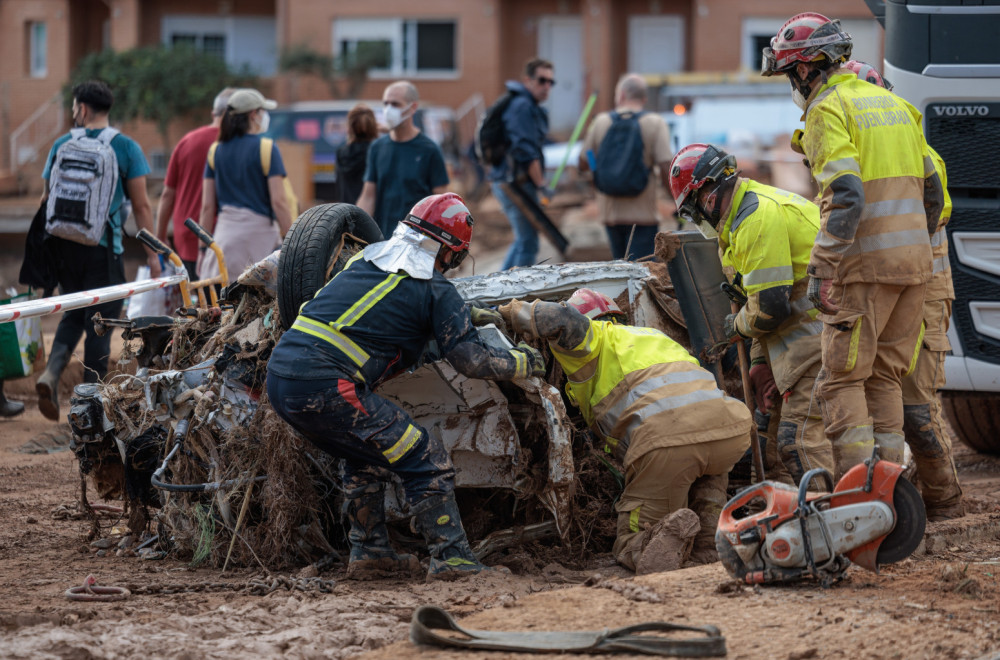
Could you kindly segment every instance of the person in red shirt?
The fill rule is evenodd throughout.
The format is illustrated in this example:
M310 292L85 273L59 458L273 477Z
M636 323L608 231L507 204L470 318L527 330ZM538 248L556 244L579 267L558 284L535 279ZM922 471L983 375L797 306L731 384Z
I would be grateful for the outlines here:
M185 219L190 218L198 221L201 212L203 179L207 155L211 144L218 139L219 127L229 99L236 88L226 88L214 98L212 113L212 123L189 132L177 144L169 160L164 189L160 199L157 216L157 238L166 243L169 218L173 218L173 244L176 252L183 262L192 281L197 279L196 265L199 254L199 242L196 236L184 226Z

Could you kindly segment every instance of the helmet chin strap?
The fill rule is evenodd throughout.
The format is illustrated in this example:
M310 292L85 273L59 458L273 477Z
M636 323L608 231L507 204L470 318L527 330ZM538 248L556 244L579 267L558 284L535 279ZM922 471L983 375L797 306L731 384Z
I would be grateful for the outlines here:
M728 176L720 180L708 197L712 209L708 210L701 206L700 202L697 202L697 207L700 214L710 220L712 224L717 230L722 217L723 205L728 191L733 188L739 175L739 171L736 171Z
M811 84L818 76L822 76L824 84L827 80L825 69L813 68L805 78L800 78L797 73L794 67L788 71L788 77L792 87L798 91L804 98L808 99L812 91Z

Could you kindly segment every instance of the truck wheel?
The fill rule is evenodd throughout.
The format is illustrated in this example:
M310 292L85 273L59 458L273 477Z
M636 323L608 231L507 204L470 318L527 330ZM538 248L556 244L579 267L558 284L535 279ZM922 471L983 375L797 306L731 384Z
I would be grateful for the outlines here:
M942 403L944 412L958 437L969 447L980 452L990 454L1000 454L1000 396L992 394L977 394L973 393L953 394L942 392Z
M365 211L351 204L335 203L314 206L301 214L285 237L280 254L278 268L278 307L281 326L286 330L292 325L302 303L307 301L339 271L360 247L383 240L380 229ZM340 250L342 237L345 249Z

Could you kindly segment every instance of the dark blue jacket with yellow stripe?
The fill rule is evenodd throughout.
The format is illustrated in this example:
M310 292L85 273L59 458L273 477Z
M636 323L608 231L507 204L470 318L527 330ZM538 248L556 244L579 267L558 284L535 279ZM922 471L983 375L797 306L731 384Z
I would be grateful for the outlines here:
M530 367L526 355L519 350L503 351L485 345L472 324L469 311L452 283L436 270L430 280L413 279L404 273L388 273L359 257L355 258L309 301L303 305L291 329L282 336L269 361L268 370L281 377L308 380L350 377L373 388L384 379L415 364L431 339L436 341L438 354L446 359L460 372L469 377L504 380L527 376Z

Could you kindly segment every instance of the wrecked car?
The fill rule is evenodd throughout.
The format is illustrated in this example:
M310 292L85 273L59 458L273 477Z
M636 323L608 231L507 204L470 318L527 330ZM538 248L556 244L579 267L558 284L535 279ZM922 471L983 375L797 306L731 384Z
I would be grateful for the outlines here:
M264 386L268 356L281 333L291 324L300 305L331 279L355 253L382 237L371 219L358 208L344 203L315 206L298 218L279 251L247 270L224 294L218 306L180 308L175 316L114 320L94 318L99 332L121 327L127 350L121 359L135 363L135 372L112 375L104 383L76 386L69 416L80 470L102 497L126 500L130 528L136 541L156 535L158 547L183 557L220 565L258 563L268 568L314 562L345 547L337 461L305 444L269 407ZM379 393L403 406L429 433L440 436L456 467L456 490L467 532L479 557L519 542L550 536L566 546L591 537L596 518L607 518L614 535L613 492L589 492L607 510L586 512L580 498L581 460L599 465L609 491L620 477L611 458L592 448L584 422L563 396L564 375L551 358L546 376L501 383L465 378L440 358L432 341L417 366L381 384ZM572 263L531 267L452 280L466 302L490 306L517 299L565 300L576 288L589 287L614 298L634 325L658 328L710 361L706 351L721 338L713 335L729 305L716 284L722 277L714 244L684 232L661 242L669 261ZM485 342L510 348L519 340L493 325L478 328ZM386 492L389 518L406 520L399 486Z

